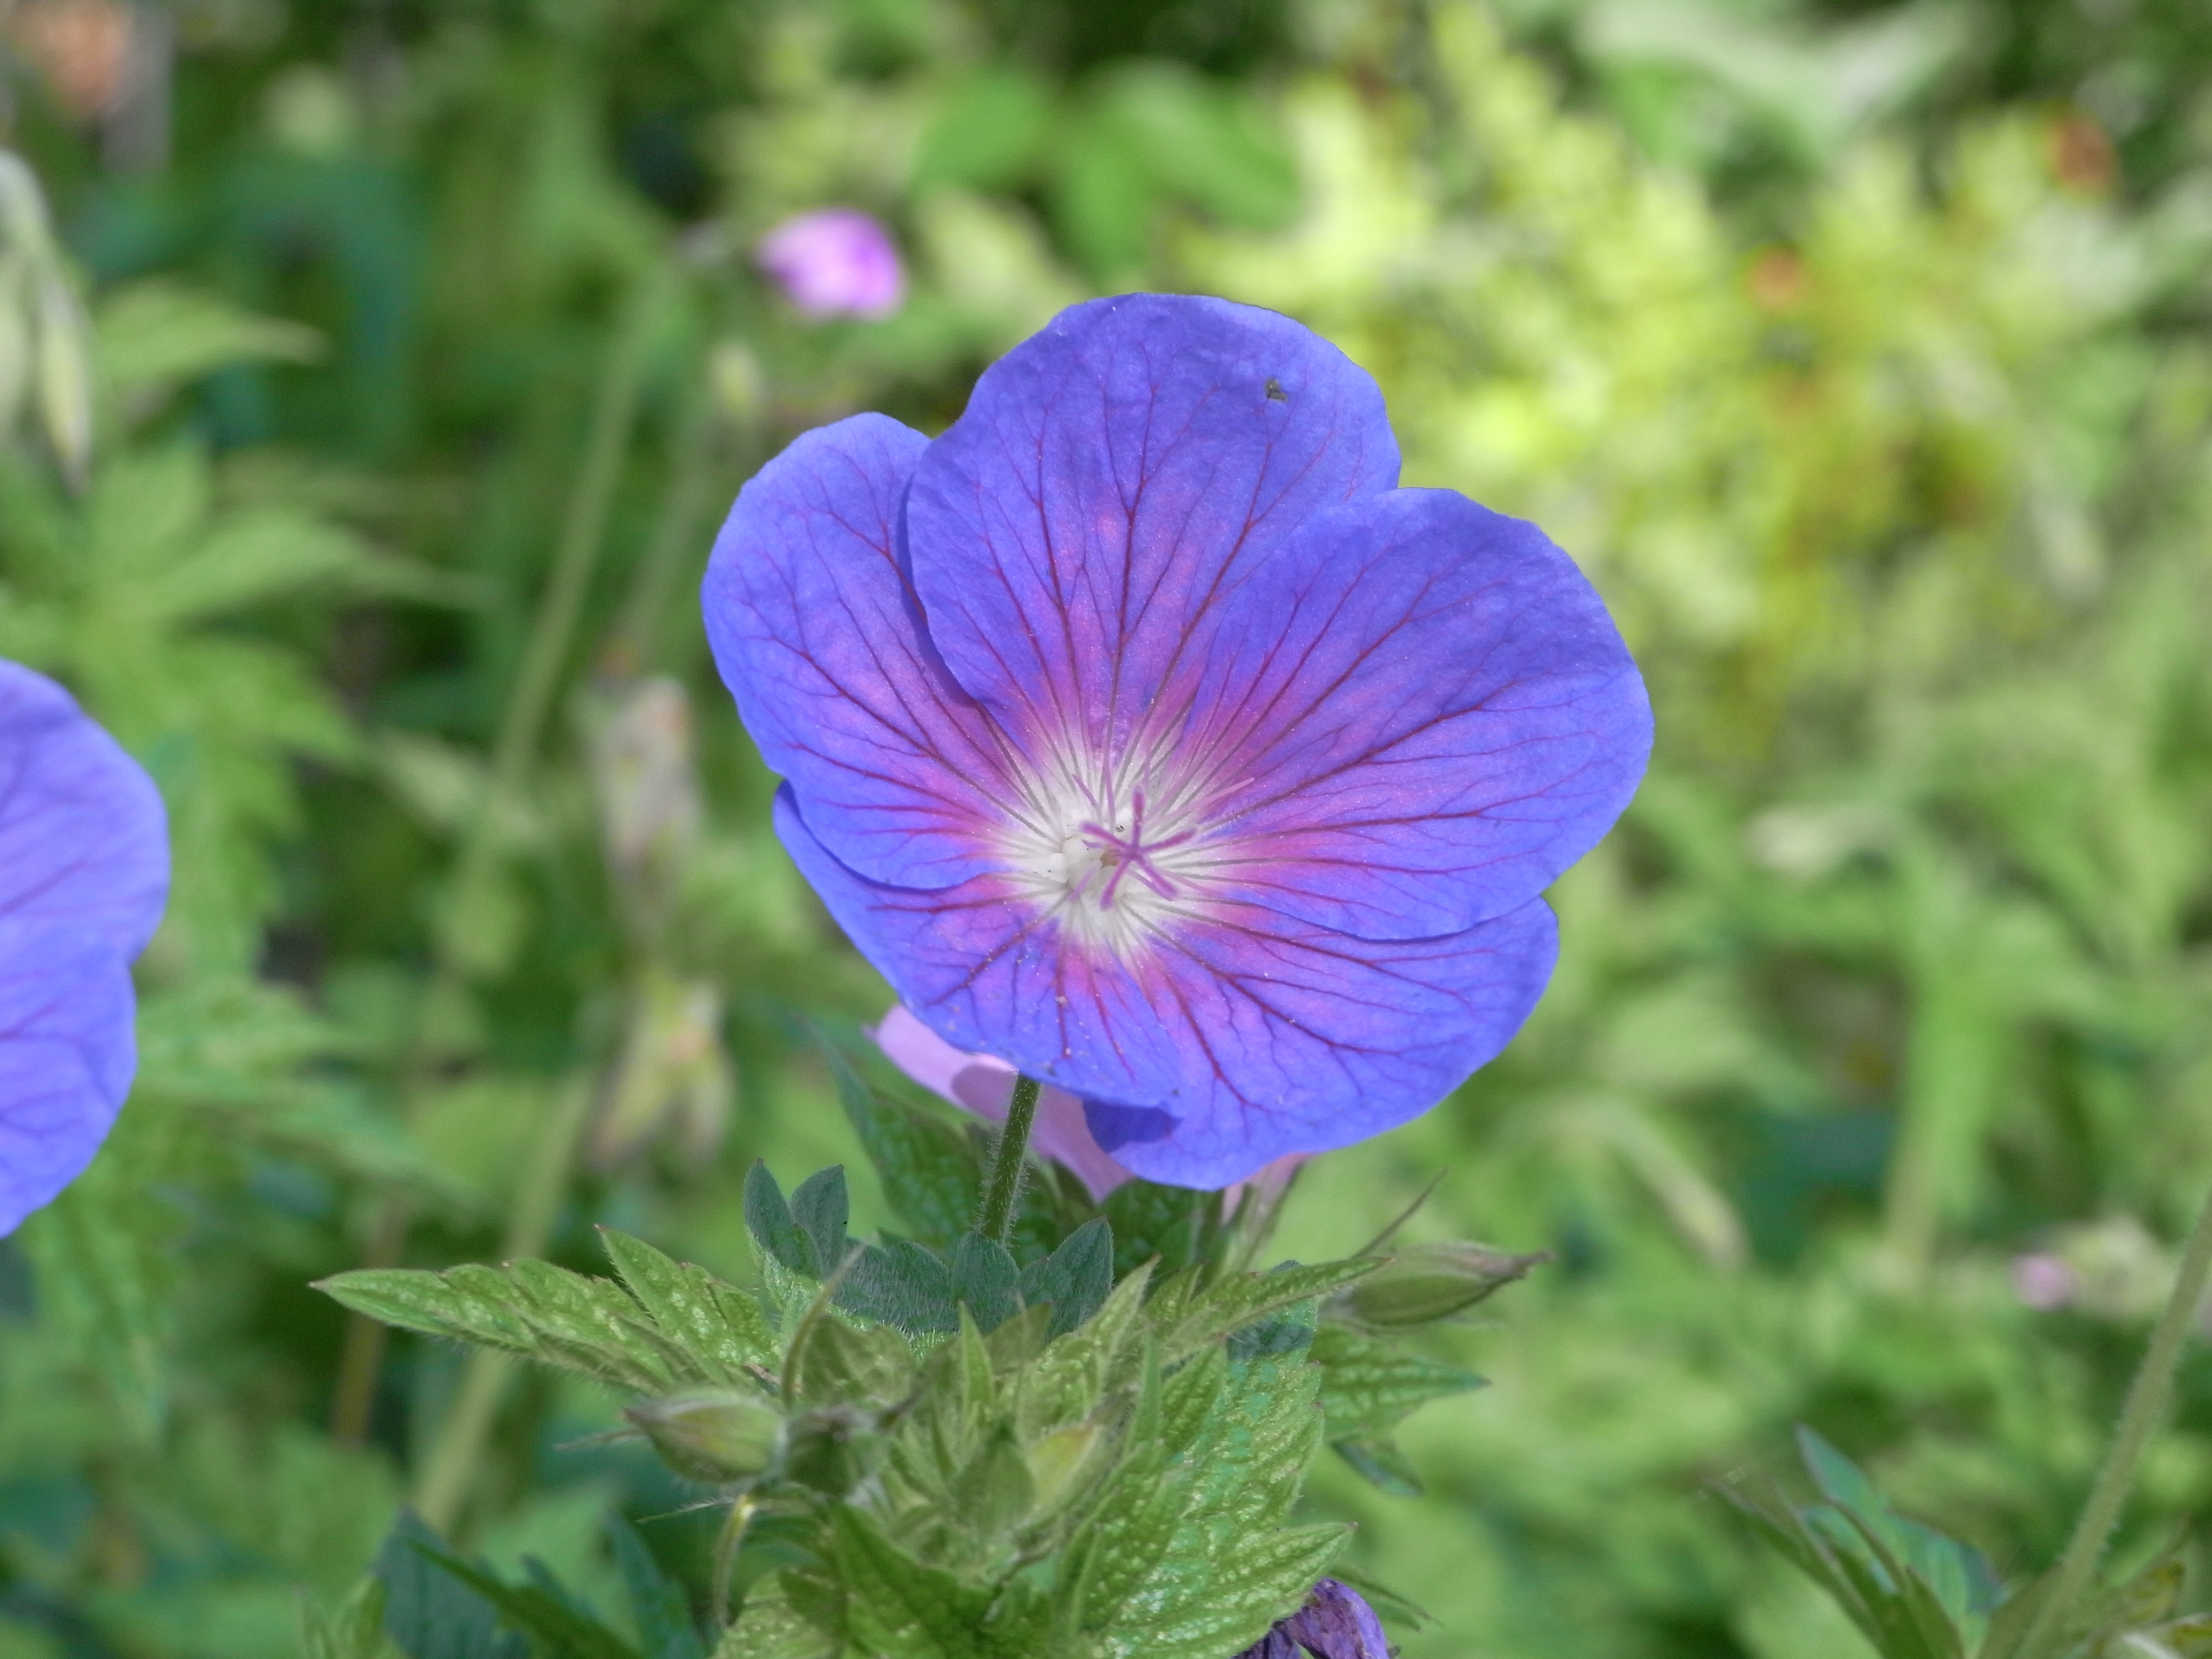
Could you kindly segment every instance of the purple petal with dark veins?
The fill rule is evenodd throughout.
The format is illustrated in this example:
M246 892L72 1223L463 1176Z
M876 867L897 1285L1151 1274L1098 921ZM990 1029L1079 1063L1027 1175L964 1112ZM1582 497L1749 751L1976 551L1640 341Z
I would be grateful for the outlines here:
M841 925L919 1018L958 1048L999 1055L1027 1073L1093 1102L1092 1133L1121 1164L1153 1182L1214 1189L1249 1176L1277 1156L1345 1146L1419 1115L1497 1053L1525 1020L1548 977L1556 951L1556 924L1540 900L1454 936L1408 941L1360 940L1254 904L1220 901L1160 935L1131 963L1063 939L1052 921L1012 901L1005 880L986 876L950 890L912 890L871 882L842 864L815 838L788 787L777 796L777 827L785 844Z
M166 812L159 793L142 768L55 683L19 665L0 659L0 918L79 927L106 942L125 963L136 957L151 938L166 903L169 873Z
M1524 904L1596 842L1631 799L1650 749L1651 713L1639 675L1601 601L1575 565L1533 526L1494 514L1451 491L1402 489L1322 514L1224 601L1221 634L1185 704L1158 710L1158 724L1181 733L1170 772L1196 817L1213 824L1210 877L1249 902L1367 939L1419 939L1455 933Z
M865 414L802 435L745 486L718 541L702 588L702 606L718 665L763 757L805 799L809 826L850 866L877 878L918 888L950 886L993 866L978 841L979 827L1004 815L994 804L1002 764L989 724L945 671L926 633L897 550L900 505L925 438L885 416Z
M121 1107L135 1070L134 995L126 958L112 941L79 926L11 916L0 917L0 1237L13 1231L27 1215L51 1200L89 1164Z
M1236 1659L1301 1659L1302 1655L1316 1659L1391 1659L1392 1653L1378 1617L1358 1593L1334 1578L1319 1581L1304 1606L1290 1618L1278 1622L1266 1637Z
M1279 314L1218 300L1140 295L1076 306L984 373L963 414L917 466L908 506L912 570L937 644L953 675L1027 744L1078 738L1090 753L1112 757L1169 685L1204 662L1229 588L1318 510L1395 485L1400 456L1374 381L1326 341Z

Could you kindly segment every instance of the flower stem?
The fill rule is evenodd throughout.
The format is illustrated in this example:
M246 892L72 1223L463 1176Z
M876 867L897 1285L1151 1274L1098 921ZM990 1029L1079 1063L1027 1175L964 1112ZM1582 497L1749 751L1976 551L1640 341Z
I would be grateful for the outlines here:
M1024 1169L1025 1156L1041 1093L1041 1083L1024 1075L1017 1077L1005 1125L998 1142L993 1165L982 1196L978 1223L978 1231L1002 1244L1009 1242Z
M580 469L566 506L553 571L537 606L522 665L504 705L489 781L463 834L444 910L452 920L479 915L477 893L499 873L502 830L526 792L532 763L548 723L559 678L580 619L583 599L603 546L613 493L635 423L643 374L647 329L662 295L650 283L632 301L609 350L599 385ZM412 1118L438 1074L439 1061L458 1019L469 975L464 960L467 942L450 919L433 932L430 969L399 1083L403 1115ZM330 1431L341 1442L358 1442L366 1436L386 1344L386 1327L358 1312L349 1315L333 1393ZM385 1199L371 1223L362 1267L391 1267L401 1261L412 1218L404 1199Z
M2112 1445L2036 1614L2014 1653L2014 1659L2039 1659L2057 1648L2065 1618L2084 1594L2130 1489L2144 1450L2164 1416L2189 1332L2212 1272L2212 1196L2209 1196L2185 1247L2174 1284L2130 1389Z

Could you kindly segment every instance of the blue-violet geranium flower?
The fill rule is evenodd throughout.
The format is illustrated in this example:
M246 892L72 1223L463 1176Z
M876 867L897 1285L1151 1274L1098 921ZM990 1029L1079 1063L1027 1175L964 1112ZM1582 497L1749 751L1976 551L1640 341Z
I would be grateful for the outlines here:
M1278 1622L1264 1638L1237 1659L1392 1659L1393 1653L1378 1618L1362 1595L1338 1580L1325 1577L1316 1584L1304 1605L1292 1617Z
M89 1164L121 1107L135 1071L134 994L129 966L150 939L166 902L170 866L163 804L149 777L59 686L21 665L0 659L0 1237L52 1199Z
M1140 295L1076 306L982 374L963 416L934 442L885 416L863 414L801 436L745 486L716 545L702 599L718 664L781 788L778 832L836 918L920 1019L958 1049L993 1055L1080 1098L1097 1146L1149 1180L1219 1188L1285 1154L1340 1147L1416 1116L1495 1054L1526 1018L1552 970L1557 932L1540 891L1605 833L1632 793L1648 755L1651 720L1642 682L1601 603L1570 559L1537 530L1445 490L1398 489L1398 450L1373 380L1328 343L1286 317L1217 300Z

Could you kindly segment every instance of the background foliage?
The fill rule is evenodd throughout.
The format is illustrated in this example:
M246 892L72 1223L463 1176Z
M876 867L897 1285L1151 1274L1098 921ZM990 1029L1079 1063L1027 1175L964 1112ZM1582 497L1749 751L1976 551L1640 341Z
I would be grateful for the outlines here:
M588 1269L598 1223L738 1274L745 1169L861 1163L802 1020L849 1039L887 1000L775 848L764 775L706 665L690 592L715 515L746 472L798 429L865 407L941 428L979 368L1073 298L1142 285L1218 292L1291 311L1382 379L1409 473L1542 521L1597 577L1644 661L1661 713L1658 760L1624 829L1558 889L1566 945L1552 994L1510 1054L1425 1121L1306 1172L1281 1243L1305 1260L1355 1249L1444 1169L1413 1231L1559 1255L1436 1349L1494 1386L1428 1408L1403 1437L1426 1495L1383 1497L1325 1462L1311 1518L1358 1521L1355 1555L1436 1615L1407 1654L1847 1659L1857 1638L1705 1491L1705 1482L1787 1462L1800 1420L1868 1466L1897 1504L2021 1571L2056 1553L2212 1158L2212 40L2189 2L1185 0L352 0L0 3L11 136L44 179L94 320L95 459L78 489L26 431L0 467L0 653L62 675L156 774L176 824L179 891L147 962L139 1090L93 1174L0 1249L0 1656L292 1654L297 1589L335 1608L410 1493L501 1571L534 1553L624 1618L605 1516L628 1514L663 1567L703 1597L708 1526L641 1450L591 1440L617 1421L604 1395L397 1336L380 1357L307 1281L366 1261L439 1266L537 1251ZM883 215L908 253L911 299L886 321L805 325L750 271L746 250L781 216L830 201ZM2197 1357L2122 1537L2141 1559L2212 1498L2212 1366ZM885 1213L872 1175L852 1169L857 1226Z

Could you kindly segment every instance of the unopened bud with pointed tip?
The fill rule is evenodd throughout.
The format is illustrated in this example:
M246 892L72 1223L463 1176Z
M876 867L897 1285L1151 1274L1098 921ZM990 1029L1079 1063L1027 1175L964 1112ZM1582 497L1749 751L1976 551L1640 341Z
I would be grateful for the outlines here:
M1406 1328L1437 1322L1464 1312L1505 1285L1524 1277L1532 1267L1551 1260L1548 1253L1512 1255L1465 1242L1414 1244L1398 1250L1390 1264L1351 1286L1331 1300L1330 1312L1348 1322L1378 1329Z
M760 1396L739 1390L716 1389L696 1391L629 1407L625 1413L676 1472L689 1479L723 1486L757 1479L775 1467L783 1430L782 1414Z

